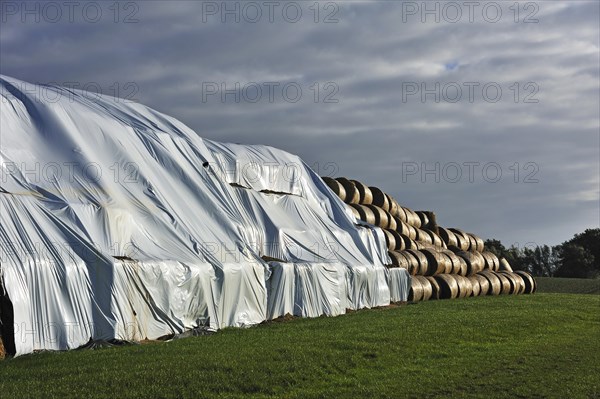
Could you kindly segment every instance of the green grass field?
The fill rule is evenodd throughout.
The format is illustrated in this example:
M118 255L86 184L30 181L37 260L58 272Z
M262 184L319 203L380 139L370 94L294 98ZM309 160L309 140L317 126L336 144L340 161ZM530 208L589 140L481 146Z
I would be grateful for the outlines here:
M186 397L287 397L291 398L330 397L364 398L379 397L400 398L481 397L516 398L600 398L600 296L590 295L540 293L526 296L482 297L421 303L397 307L361 311L334 318L298 319L286 322L274 322L248 329L225 329L213 335L153 344L135 345L107 349L35 354L0 362L0 397L151 397L155 398Z
M559 293L595 294L600 294L600 279L587 279L565 278L537 277L536 280L538 284L538 292Z

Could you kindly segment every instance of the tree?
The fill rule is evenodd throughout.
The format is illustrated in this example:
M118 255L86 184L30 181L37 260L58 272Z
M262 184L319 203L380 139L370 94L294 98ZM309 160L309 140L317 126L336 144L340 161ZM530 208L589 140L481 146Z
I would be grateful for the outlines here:
M573 238L559 245L551 247L547 245L531 247L527 246L520 248L514 245L507 248L498 240L485 240L485 248L500 258L504 257L514 270L524 270L535 276L549 276L583 278L600 278L600 229L586 229L583 233L575 234Z
M521 270L526 271L532 274L532 275L536 275L534 271L533 271L531 259L532 257L529 248L525 247L522 249L512 244L507 250L504 256L514 270Z
M559 261L560 265L554 276L560 277L583 278L596 278L600 276L600 272L591 251L579 245L569 242L567 242L560 246L560 250Z
M553 275L558 266L558 260L557 251L555 247L552 248L547 245L537 246L533 249L527 248L524 249L528 266L534 276L549 277Z
M570 240L563 243L558 248L559 267L555 274L557 277L593 278L600 277L600 229L586 229L583 233L577 234Z
M586 229L583 233L577 234L572 238L569 242L580 246L587 250L593 257L593 263L595 269L600 270L600 227L595 229Z

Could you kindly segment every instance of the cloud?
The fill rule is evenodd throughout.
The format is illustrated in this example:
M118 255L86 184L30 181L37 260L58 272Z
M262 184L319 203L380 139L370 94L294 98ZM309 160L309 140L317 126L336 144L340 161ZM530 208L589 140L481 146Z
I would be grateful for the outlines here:
M0 73L33 82L77 82L81 87L96 81L103 93L132 98L182 120L204 137L222 141L268 144L298 154L322 174L331 173L331 162L338 166L336 172L381 187L409 207L436 210L439 222L512 243L530 242L556 244L589 227L599 227L599 173L599 4L595 2L522 2L516 15L511 2L491 2L483 14L485 3L473 11L473 21L469 21L469 10L460 1L461 20L454 22L450 3L438 2L439 15L427 14L421 2L319 2L317 16L313 3L296 2L303 15L293 23L292 6L278 2L271 23L267 6L255 1L263 15L255 24L248 20L256 16L245 3L228 2L235 14L224 14L221 2L136 2L133 8L122 6L117 19L107 3L101 3L103 18L93 23L76 12L73 23L64 17L56 23L32 21L32 15L4 15L0 30ZM462 179L448 175L456 165L461 166ZM491 173L499 166L502 178L494 183ZM494 23L494 4L501 8L502 16ZM467 177L469 165L476 164L472 183ZM132 12L138 23L123 23ZM416 164L417 174L406 174ZM538 182L524 182L528 175ZM299 87L302 96L293 97Z

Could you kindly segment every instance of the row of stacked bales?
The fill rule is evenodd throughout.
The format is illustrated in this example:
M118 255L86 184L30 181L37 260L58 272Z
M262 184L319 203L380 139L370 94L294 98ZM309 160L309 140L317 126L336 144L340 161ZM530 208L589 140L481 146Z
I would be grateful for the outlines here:
M326 183L350 208L357 219L379 227L383 230L392 263L388 267L399 267L407 269L412 276L411 289L408 300L415 301L433 299L447 299L481 295L524 294L534 293L537 284L530 274L522 271L514 272L506 260L485 249L483 240L479 237L456 228L438 227L435 214L429 211L415 211L398 203L393 197L376 187L370 187L358 181L345 178L334 178L323 177Z

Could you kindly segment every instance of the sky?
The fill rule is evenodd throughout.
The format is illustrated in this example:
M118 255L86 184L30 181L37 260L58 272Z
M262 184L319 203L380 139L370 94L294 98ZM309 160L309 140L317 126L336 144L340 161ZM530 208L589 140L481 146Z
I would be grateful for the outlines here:
M506 246L555 245L588 228L600 227L600 86L599 73L600 1L479 1L475 2L311 1L163 1L32 2L0 1L0 73L33 83L56 84L119 97L124 101L137 101L181 120L204 138L227 142L271 145L299 155L320 175L348 177L381 188L410 209L435 211L439 225L462 228L486 238L500 239Z

